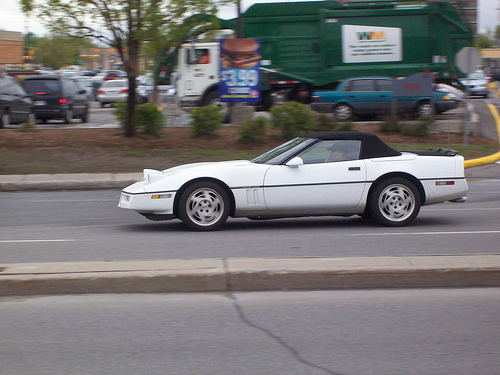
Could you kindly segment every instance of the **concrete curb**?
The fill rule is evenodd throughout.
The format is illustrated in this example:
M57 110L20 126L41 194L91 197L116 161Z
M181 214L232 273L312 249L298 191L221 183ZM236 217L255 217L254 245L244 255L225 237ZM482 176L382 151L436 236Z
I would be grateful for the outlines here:
M359 289L388 288L500 287L500 254L479 255L441 256L363 257L325 258L316 257L304 258L244 258L97 262L8 264L0 265L0 296L56 295L67 294L199 292L223 292L246 291Z
M105 173L87 174L84 173L80 174L45 174L23 175L6 175L0 176L0 191L28 191L41 190L45 191L50 190L72 190L117 188L121 189L139 180L143 177L143 173Z

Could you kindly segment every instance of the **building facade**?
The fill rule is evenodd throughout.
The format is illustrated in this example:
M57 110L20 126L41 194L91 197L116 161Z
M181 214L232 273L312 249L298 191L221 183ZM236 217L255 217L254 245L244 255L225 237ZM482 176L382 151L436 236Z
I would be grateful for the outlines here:
M17 32L7 31L0 30L0 65L8 64L11 65L22 64L24 63L23 52L23 36L21 32Z

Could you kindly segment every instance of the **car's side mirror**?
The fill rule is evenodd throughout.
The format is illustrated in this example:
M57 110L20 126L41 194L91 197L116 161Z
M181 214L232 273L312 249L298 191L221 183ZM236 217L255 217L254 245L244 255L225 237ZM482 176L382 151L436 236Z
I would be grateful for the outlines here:
M299 166L304 164L302 158L298 157L294 157L286 163L286 166L293 168L298 168Z

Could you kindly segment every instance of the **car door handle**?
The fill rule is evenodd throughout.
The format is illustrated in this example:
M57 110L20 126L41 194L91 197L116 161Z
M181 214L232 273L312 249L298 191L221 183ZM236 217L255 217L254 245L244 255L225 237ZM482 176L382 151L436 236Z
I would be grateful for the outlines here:
M349 167L348 170L351 171L359 171L362 169L359 167Z

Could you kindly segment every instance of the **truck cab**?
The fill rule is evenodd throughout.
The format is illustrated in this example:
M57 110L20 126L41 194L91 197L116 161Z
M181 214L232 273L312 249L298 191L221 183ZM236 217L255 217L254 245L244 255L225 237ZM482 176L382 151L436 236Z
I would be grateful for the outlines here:
M190 107L193 106L215 104L218 100L219 64L219 43L215 42L208 42L206 43L194 43L184 44L180 49L178 57L178 71L179 75L176 82L176 91L181 105Z

